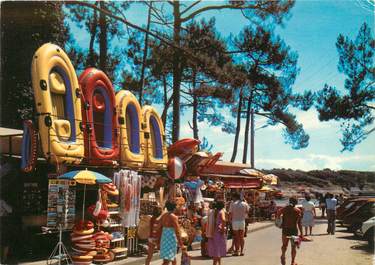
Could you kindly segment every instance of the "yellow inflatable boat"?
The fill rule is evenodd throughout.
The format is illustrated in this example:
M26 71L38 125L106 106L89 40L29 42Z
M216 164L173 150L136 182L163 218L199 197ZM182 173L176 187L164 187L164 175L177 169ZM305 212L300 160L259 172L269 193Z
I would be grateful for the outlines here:
M84 155L84 142L80 124L82 120L81 111L81 106L80 91L76 74L70 60L64 51L56 45L48 43L40 47L34 55L32 62L32 82L39 123L39 129L43 152L46 158L53 163L80 163Z
M144 155L142 146L144 141L143 135L141 132L141 108L139 103L135 96L129 91L121 90L116 95L116 107L118 111L119 122L120 130L120 140L119 138L120 145L120 164L126 166L131 166L142 167L144 163Z
M144 106L142 109L142 124L144 135L144 143L145 162L144 166L148 168L155 168L159 169L162 168L166 168L168 160L166 146L164 140L164 129L162 121L158 114L154 108L150 106Z

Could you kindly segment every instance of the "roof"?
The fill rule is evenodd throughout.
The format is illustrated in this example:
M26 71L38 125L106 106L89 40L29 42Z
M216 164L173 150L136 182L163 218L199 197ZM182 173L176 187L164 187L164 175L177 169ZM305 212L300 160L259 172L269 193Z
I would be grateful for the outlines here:
M235 163L229 162L219 161L215 163L215 164L208 167L203 168L201 172L200 171L201 175L208 174L214 174L216 173L230 175L240 175L240 174L249 176L250 175L261 177L260 176L257 172L262 173L254 169L251 169L251 166L247 164ZM247 170L248 172L243 172Z
M0 127L0 137L4 137L13 136L23 135L23 131L22 130L14 129L10 128Z

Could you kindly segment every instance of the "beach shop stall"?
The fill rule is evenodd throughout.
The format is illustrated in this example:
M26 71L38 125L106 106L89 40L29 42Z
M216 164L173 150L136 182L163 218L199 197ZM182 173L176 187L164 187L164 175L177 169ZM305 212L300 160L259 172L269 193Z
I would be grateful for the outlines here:
M154 108L150 106L141 107L132 93L125 90L115 93L110 80L102 71L92 68L85 70L78 78L69 58L62 48L48 42L38 49L32 59L32 80L36 110L34 122L30 121L25 122L23 131L3 128L1 132L2 159L2 176L8 175L18 181L17 194L24 194L24 198L16 200L14 208L21 204L23 209L33 209L33 217L16 211L21 220L21 231L26 226L32 226L35 233L41 237L57 237L58 229L62 229L62 238L74 263L106 262L138 252L137 231L142 208L147 214L154 202L163 201L163 193L152 191L153 195L145 196L147 188L156 189L162 188L167 175L167 155L164 130L160 117ZM77 179L67 177L81 174L85 176L100 176L105 182L95 181L81 185ZM29 258L35 258L35 250L29 250ZM32 248L39 244L22 243ZM147 201L142 207L141 199ZM49 240L49 248L54 241Z

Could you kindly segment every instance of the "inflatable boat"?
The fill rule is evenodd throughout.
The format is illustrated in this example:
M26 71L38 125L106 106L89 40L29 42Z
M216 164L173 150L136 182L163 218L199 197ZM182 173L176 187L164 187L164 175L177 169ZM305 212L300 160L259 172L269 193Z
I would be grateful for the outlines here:
M120 149L120 164L126 166L131 166L142 167L144 162L144 155L142 145L144 140L143 135L140 131L141 131L141 108L139 103L135 96L129 91L121 90L116 95L116 107L118 111L119 118L120 134L119 140L121 148Z
M39 130L42 148L45 157L53 163L80 163L84 155L84 147L83 134L81 130L80 123L82 119L81 112L81 106L80 91L76 74L70 60L66 54L59 46L49 43L40 47L33 56L31 72L34 95L38 117Z
M94 68L88 68L79 76L79 83L81 87L83 96L82 112L84 128L85 150L85 157L88 163L93 165L104 164L111 164L118 159L119 148L117 138L117 115L115 107L115 94L111 82L104 72Z
M144 135L144 145L145 161L144 166L148 168L152 168L159 169L167 167L168 158L167 153L166 146L164 142L164 129L163 124L155 109L150 106L144 106L142 109L142 124Z

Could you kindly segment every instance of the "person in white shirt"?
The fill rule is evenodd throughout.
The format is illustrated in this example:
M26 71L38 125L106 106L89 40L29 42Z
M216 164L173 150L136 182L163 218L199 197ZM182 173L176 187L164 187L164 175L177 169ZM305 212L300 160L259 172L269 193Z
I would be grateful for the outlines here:
M327 200L326 198L327 217L328 222L327 233L330 234L334 235L335 233L335 227L336 211L337 201L334 197L334 195L330 193L328 196Z
M229 210L230 218L232 225L234 245L234 252L233 256L244 255L244 234L246 225L245 221L248 215L249 210L249 206L246 202L241 200L239 194L235 193L233 196L233 201L230 206Z
M302 226L305 227L305 236L307 236L308 229L309 227L309 235L312 235L312 228L314 225L314 219L316 215L315 206L313 202L311 202L311 198L310 195L307 194L305 197L305 201L302 203L303 211Z

